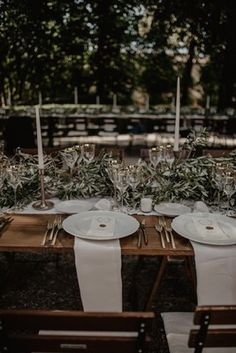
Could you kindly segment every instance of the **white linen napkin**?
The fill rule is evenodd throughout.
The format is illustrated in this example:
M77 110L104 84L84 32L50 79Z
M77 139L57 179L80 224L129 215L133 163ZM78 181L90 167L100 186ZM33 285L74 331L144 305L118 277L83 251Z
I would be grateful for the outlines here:
M236 245L224 246L217 246L201 244L193 241L191 241L194 250L197 279L197 289L198 305L229 305L236 304ZM201 212L208 212L208 207L203 202L199 201L194 204L194 211ZM214 223L214 235L226 237L223 231L215 221ZM212 232L212 229L206 230L206 225L203 225L204 231L198 223L198 232Z
M109 237L114 235L115 227L115 219L114 217L104 216L94 216L92 219L90 226L88 230L87 235L91 236L95 235L97 236L98 235L105 238L105 237Z
M212 220L214 219L207 217L208 212L207 214L205 211L204 216L206 213L206 217L202 217L202 216L194 218L193 216L192 220L195 232L203 239L205 239L203 238L209 239L209 237L213 239L225 239L228 235L221 229L220 225L216 219Z
M194 204L193 208L193 212L209 212L209 208L208 207L204 202L200 201L196 201Z
M122 289L121 266L121 252L119 240L108 240L100 241L86 240L75 237L74 245L75 263L83 307L84 311L118 312L122 312ZM91 231L92 226L90 228Z
M111 210L111 201L107 199L102 199L97 202L96 203L94 206L94 208L98 209L99 210L109 210L107 211Z
M198 305L236 305L236 245L224 246L215 246L202 244L191 241L195 255L195 259L197 279L197 289Z

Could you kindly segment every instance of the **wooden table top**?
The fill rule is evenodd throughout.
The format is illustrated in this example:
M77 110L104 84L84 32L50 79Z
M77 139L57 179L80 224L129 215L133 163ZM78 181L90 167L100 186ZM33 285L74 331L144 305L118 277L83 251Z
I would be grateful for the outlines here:
M53 220L56 215L42 214L14 214L12 222L6 226L0 234L0 251L4 252L68 252L73 251L74 237L63 230L60 231L55 246L43 246L41 245L48 220ZM190 242L186 239L176 234L174 234L176 249L171 248L170 243L166 243L166 248L162 248L159 235L154 228L157 218L157 216L145 216L146 224L146 228L145 230L148 237L148 245L145 245L143 241L141 248L137 248L137 242L138 232L135 233L127 237L120 239L122 254L127 255L165 256L193 256L193 250ZM136 215L134 217L140 221L145 217ZM69 215L62 215L65 219Z

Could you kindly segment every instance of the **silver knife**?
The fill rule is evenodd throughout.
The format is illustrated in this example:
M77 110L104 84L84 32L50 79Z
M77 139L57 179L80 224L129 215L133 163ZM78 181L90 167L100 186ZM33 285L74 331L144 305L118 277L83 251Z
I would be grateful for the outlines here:
M145 230L146 222L144 218L141 223L141 227L143 234L145 246L146 245L148 244L148 237Z

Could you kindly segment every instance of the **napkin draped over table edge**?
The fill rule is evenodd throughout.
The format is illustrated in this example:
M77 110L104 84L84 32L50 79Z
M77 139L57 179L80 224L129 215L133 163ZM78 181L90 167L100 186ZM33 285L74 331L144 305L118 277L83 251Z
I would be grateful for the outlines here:
M121 269L122 265L121 258L121 251L119 239L111 240L85 240L75 236L74 247L75 263L77 276L79 285L82 303L84 311L109 312L122 312L122 286Z

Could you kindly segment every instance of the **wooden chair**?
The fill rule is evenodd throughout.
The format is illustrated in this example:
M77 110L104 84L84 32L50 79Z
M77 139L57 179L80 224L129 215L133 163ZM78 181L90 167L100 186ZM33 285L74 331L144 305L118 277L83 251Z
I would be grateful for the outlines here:
M162 313L163 320L170 353L197 353L206 352L217 353L221 352L228 353L236 353L236 306L198 306L194 313L188 312L176 312ZM230 327L229 325L235 325Z
M95 353L148 352L148 347L150 339L147 333L151 330L154 313L148 312L98 313L88 313L77 311L53 311L31 310L1 310L0 315L0 352L12 352L16 353L29 352L82 352Z
M236 351L236 306L204 306L200 307L197 307L194 316L194 324L199 325L199 329L194 329L190 331L189 342L189 347L195 347L195 353L201 353L205 347L219 347L224 348L224 352L228 352L227 351L226 347L235 347L233 351ZM222 325L235 325L231 328L228 326L222 327ZM211 325L215 325L215 328L208 327Z

